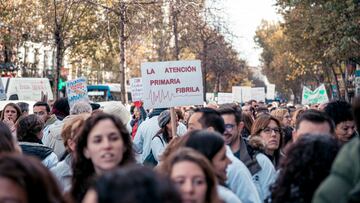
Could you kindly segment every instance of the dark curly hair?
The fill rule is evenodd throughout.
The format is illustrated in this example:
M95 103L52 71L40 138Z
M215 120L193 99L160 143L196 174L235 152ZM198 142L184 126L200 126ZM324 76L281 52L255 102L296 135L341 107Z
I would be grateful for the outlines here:
M342 122L349 121L353 121L354 119L352 112L352 108L351 104L345 101L341 101L340 100L336 101L333 101L327 104L327 105L324 109L325 113L334 121L335 125L335 126Z
M16 125L16 129L18 140L21 141L26 142L41 143L41 139L39 138L39 134L41 131L44 125L43 121L36 115L35 114L31 114L31 115L26 116L19 119Z
M194 113L201 113L202 115L200 119L198 121L202 126L204 128L213 127L215 131L216 131L222 134L225 132L225 126L224 121L218 111L211 108L205 107L201 108L198 108L194 110Z
M275 183L270 187L271 194L267 201L272 203L306 203L311 202L314 192L323 180L329 175L332 164L340 148L339 143L330 135L321 135L305 134L294 143L286 147L287 156L281 162L281 169L278 177Z
M72 165L73 169L72 185L71 194L76 202L81 202L87 190L91 184L95 175L95 171L94 166L91 160L85 157L84 150L87 146L88 137L90 133L96 124L103 120L111 120L119 131L125 147L125 151L122 159L118 166L120 166L135 162L130 134L126 129L126 128L118 117L109 114L103 113L99 113L87 119L85 123L80 131L76 141L76 145L75 158Z
M122 202L141 203L145 202L168 203L181 203L182 201L181 196L174 184L170 180L170 179L157 173L149 168L138 165L134 165L130 166L127 166L105 174L98 179L93 187L97 193L98 199L98 203L115 203Z
M0 122L0 154L6 152L14 152L15 150L14 139L12 135L10 130L6 124L1 121Z

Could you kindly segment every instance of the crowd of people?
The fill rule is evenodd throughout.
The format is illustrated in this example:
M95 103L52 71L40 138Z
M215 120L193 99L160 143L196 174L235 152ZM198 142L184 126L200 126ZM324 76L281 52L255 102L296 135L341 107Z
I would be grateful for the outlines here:
M0 125L0 202L29 203L35 202L58 203L153 203L287 203L333 203L360 202L360 138L357 130L360 126L360 97L351 104L345 101L332 101L327 103L307 106L282 104L275 102L269 104L252 100L243 104L233 103L218 105L175 107L175 122L171 122L172 110L165 108L145 109L140 102L134 103L128 111L119 101L103 108L94 103L78 102L71 109L66 98L60 98L52 104L45 102L36 102L32 107L25 103L9 103L1 110ZM33 110L33 114L29 114L29 107Z

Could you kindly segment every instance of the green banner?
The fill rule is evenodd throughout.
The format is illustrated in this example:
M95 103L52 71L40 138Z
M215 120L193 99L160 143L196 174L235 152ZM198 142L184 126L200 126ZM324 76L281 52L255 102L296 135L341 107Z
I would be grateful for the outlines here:
M313 91L305 86L303 87L302 98L302 103L303 105L310 104L319 104L329 102L326 90L324 84L323 84L321 85Z

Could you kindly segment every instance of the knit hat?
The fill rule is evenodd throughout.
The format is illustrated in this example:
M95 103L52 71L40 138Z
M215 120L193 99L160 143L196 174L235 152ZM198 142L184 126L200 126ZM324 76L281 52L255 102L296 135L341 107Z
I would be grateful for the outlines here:
M168 110L168 108L156 108L154 109L153 110L153 111L149 113L148 117L151 118L155 116L161 115L160 114L160 113L166 110Z
M119 101L112 101L104 103L103 112L111 114L119 117L125 126L128 122L129 122L131 117L130 113L123 104Z
M164 110L166 111L161 112L158 118L158 123L160 128L162 128L166 126L170 121L171 117L170 115L170 111L168 110Z

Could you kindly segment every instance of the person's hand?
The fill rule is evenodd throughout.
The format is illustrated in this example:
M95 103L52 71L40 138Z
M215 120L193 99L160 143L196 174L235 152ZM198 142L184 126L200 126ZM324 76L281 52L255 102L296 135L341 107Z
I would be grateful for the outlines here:
M12 133L13 132L15 131L15 124L13 120L9 118L4 118L3 122L8 126Z

